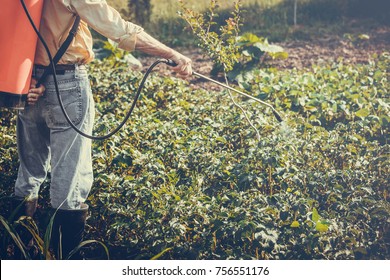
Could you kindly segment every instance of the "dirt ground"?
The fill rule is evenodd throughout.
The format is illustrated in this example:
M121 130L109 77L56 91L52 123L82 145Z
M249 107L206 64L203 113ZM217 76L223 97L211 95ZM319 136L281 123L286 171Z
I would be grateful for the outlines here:
M356 39L359 33L353 35L355 39L352 39L345 36L331 35L318 36L317 38L309 40L291 40L277 44L282 46L289 55L288 59L272 61L269 57L264 60L266 65L275 67L279 69L309 69L314 65L318 65L335 62L341 59L346 64L361 64L368 63L374 54L381 54L385 52L390 52L390 26L379 26L365 33L369 38L365 40ZM186 49L177 49L192 59L194 71L207 75L209 74L213 64L203 50L196 48ZM146 57L139 59L145 69L156 60L152 57ZM157 70L163 75L174 75L167 66L161 65ZM194 77L189 79L192 85L200 83L199 79ZM201 86L206 86L210 89L218 87L209 83Z
M374 54L380 54L384 52L390 52L390 26L382 26L368 33L369 39L365 40L357 39L354 43L349 38L328 35L311 41L292 41L279 44L289 53L289 58L284 61L272 62L272 64L279 68L296 68L300 69L305 68L310 68L314 64L318 64L336 61L341 58L346 64L351 64L366 63L371 59ZM359 35L354 35L352 36L356 37Z

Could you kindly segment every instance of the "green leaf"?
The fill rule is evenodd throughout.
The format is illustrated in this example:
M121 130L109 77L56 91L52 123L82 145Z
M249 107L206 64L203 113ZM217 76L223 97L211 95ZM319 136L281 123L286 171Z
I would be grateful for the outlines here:
M237 40L237 45L240 46L249 46L254 44L258 42L262 42L265 40L252 33L246 33L243 35L238 37Z
M298 221L293 221L290 226L292 228L298 228L300 225Z
M14 228L10 226L6 220L1 215L0 218L0 222L4 227L11 237L19 249L22 253L24 258L28 260L28 256L25 251L22 244L23 243L19 235L15 232Z
M329 228L328 225L324 224L320 222L317 222L316 225L316 230L320 232L324 232L328 231Z
M288 53L284 51L279 51L277 52L269 52L269 56L270 55L272 59L287 59L288 57Z
M261 51L266 52L272 53L281 52L283 51L283 48L279 46L273 45L271 45L266 42L262 43L259 42L252 45L260 49Z
M370 113L370 111L368 109L364 108L362 109L361 109L355 113L355 115L362 118L367 117Z
M361 40L369 40L370 38L370 36L366 34L362 34L358 35L358 38Z
M158 259L163 255L168 252L172 250L174 248L167 248L163 250L163 251L156 255L151 258L151 260L156 260Z
M83 241L79 244L71 251L67 257L67 259L69 259L78 251L83 247L90 244L95 243L99 244L104 250L108 260L109 258L109 251L107 247L103 242L95 240L87 240Z
M320 217L318 212L316 208L313 208L312 217L312 221L316 222L317 223Z

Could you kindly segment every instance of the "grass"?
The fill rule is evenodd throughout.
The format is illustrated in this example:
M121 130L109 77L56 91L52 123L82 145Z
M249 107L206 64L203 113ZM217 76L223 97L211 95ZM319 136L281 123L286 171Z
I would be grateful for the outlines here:
M163 1L157 0L151 0L153 9L152 13L152 19L163 18L170 18L177 17L177 11L179 8L178 0ZM243 4L246 6L255 5L259 5L262 7L271 7L281 3L284 0L243 0ZM185 3L191 8L198 11L202 11L207 9L210 2L210 0L186 0ZM127 10L127 0L106 0L110 5L119 11L123 9ZM219 1L220 9L229 9L233 7L234 1Z
M371 27L379 24L388 23L389 19L383 15L383 10L378 16L373 15L379 11L372 11L370 21L362 20L362 9L350 4L350 8L346 9L338 0L298 0L297 20L298 26L294 26L293 19L293 1L287 0L242 0L244 24L241 28L242 32L250 32L260 36L268 38L271 42L280 42L288 40L311 40L327 34L342 36L346 33L358 32L363 33ZM187 25L178 15L179 7L178 0L162 1L152 0L151 21L143 26L147 32L171 46L194 46L196 42ZM219 1L219 17L216 22L218 26L224 25L232 10L235 1ZM211 0L185 0L186 6L195 11L207 11ZM126 20L127 0L108 0L107 2L123 14ZM352 28L350 15L355 15L361 23L358 31ZM371 6L377 10L382 5L390 5L384 0L373 0ZM363 0L347 0L351 2L358 2Z

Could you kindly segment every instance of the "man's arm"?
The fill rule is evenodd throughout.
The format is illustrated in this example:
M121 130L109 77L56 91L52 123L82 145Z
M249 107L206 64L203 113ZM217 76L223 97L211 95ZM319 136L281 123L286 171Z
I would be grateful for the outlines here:
M178 65L172 69L184 76L192 75L191 60L165 45L145 32L142 27L124 20L118 12L103 0L60 0L65 3L69 10L79 15L82 20L95 30L110 39L118 43L119 48L129 51L137 50L152 55L172 60Z
M192 63L191 59L168 47L151 36L144 31L141 31L137 36L136 44L135 49L148 54L164 58L173 60L177 65L172 69L177 72L183 76L190 76L192 73Z

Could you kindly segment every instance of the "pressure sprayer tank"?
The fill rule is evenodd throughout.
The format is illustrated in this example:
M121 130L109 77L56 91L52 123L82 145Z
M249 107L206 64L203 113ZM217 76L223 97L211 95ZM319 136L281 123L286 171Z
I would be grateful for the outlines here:
M27 98L27 95L30 85L36 47L38 37L35 33L27 17L19 0L1 0L0 17L0 107L5 107L17 109L23 109ZM25 0L25 3L35 24L39 28L43 4L44 0Z

